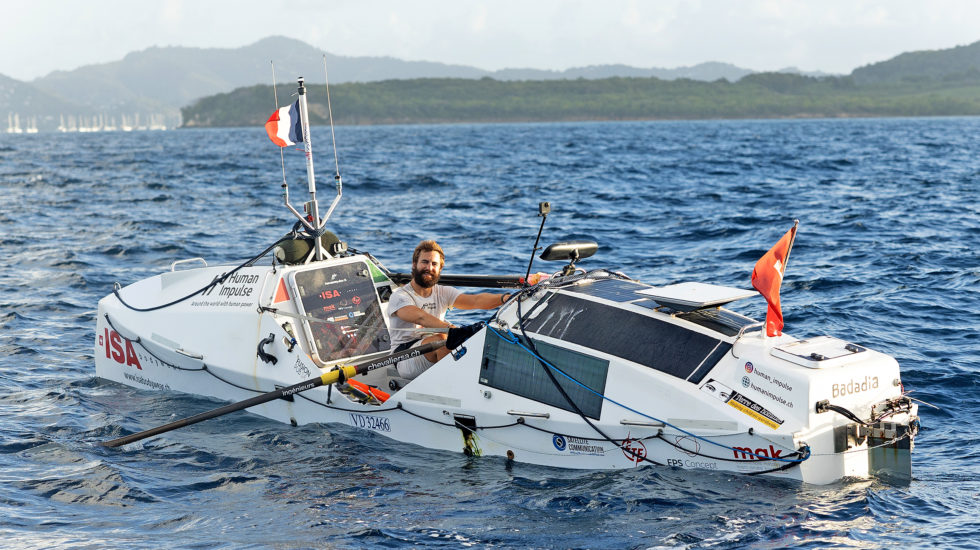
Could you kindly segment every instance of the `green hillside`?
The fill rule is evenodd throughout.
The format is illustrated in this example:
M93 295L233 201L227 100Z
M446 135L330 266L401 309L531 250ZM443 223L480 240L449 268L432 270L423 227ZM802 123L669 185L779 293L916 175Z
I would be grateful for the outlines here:
M810 77L779 73L753 74L733 83L723 80L712 82L647 78L611 78L599 80L511 81L456 79L422 79L340 84L330 87L335 122L342 124L369 124L682 119L814 117L917 116L980 115L980 72L961 71L936 77L902 78L862 84L852 77ZM199 100L181 111L185 127L262 125L274 108L272 86L253 86ZM309 84L310 124L325 124L327 119L325 86ZM280 98L293 89L293 84L279 85Z
M889 82L922 82L931 80L940 81L953 81L980 78L980 41L969 45L934 51L920 51L904 53L886 61L859 68L852 72L855 81L862 84Z

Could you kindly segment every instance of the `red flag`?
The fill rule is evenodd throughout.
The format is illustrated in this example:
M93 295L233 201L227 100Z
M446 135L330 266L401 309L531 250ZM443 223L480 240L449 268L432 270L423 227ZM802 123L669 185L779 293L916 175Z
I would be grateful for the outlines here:
M786 264L795 236L797 225L795 222L793 227L757 262L751 276L752 286L758 290L767 301L768 305L766 317L766 333L769 337L780 335L783 327L783 319L781 309L779 292Z

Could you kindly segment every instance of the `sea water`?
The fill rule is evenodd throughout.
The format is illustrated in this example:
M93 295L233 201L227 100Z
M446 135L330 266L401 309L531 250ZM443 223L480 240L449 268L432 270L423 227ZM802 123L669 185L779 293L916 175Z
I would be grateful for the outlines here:
M447 252L446 274L524 274L539 225L538 202L552 203L541 244L572 238L595 239L600 251L578 264L585 269L607 267L653 284L699 281L748 288L754 262L799 218L800 226L781 291L786 332L799 338L829 334L894 355L902 365L904 386L921 404L922 427L913 457L914 479L907 485L848 480L820 487L718 472L647 467L629 471L572 471L434 451L334 424L292 427L245 413L232 414L119 449L99 447L104 439L170 422L220 405L205 398L129 388L94 377L95 305L118 282L125 285L169 269L172 261L195 257L236 266L282 236L294 221L283 207L279 153L260 128L127 133L0 136L0 285L2 289L0 375L0 546L24 548L301 548L312 547L677 548L976 547L978 480L980 273L980 118L944 118L338 127L335 134L344 195L329 227L353 248L370 252L395 271L408 271L412 247L421 239L435 238ZM335 161L327 128L313 128L322 212L334 194ZM298 205L308 198L302 151L285 150L291 201ZM761 320L765 305L759 296L734 308ZM555 271L561 265L535 260L533 271ZM464 323L486 315L478 312L455 317Z

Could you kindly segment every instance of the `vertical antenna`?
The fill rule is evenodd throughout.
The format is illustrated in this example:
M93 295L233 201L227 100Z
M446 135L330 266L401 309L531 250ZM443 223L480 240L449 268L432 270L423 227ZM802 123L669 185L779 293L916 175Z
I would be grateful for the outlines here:
M283 147L280 147L281 172L282 174L282 186L284 193L285 202L288 204L289 200L288 195L288 187L285 170ZM277 81L274 62L270 60L272 71L274 98L276 112L279 108L277 90Z
M540 239L547 217L551 210L551 206L549 202L540 202L538 210L538 216L542 218L538 233L532 249L531 256L524 281L526 284L530 284L529 281L530 274L535 254L540 249L538 246Z
M337 194L324 217L324 224L329 218L342 197L342 181L339 169L339 159L337 151L336 143L330 98L328 77L327 72L326 57L324 54L323 58L325 78L325 84L327 95L328 114L335 158L335 181Z
M316 197L316 188L313 161L305 83L303 76L297 78L299 101L301 123L304 141L310 200L307 204L307 212L312 218L312 222L315 229L314 236L314 248L316 260L322 260L324 252L320 236L323 225L319 217L318 204Z

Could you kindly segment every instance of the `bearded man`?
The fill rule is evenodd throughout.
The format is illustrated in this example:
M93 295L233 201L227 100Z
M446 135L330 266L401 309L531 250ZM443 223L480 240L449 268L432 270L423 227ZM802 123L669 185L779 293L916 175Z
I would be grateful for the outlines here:
M437 284L446 259L441 247L434 240L423 240L414 250L412 260L412 278L409 283L395 290L389 298L388 309L393 345L397 351L445 338L446 334L425 335L416 331L423 328L452 328L456 326L444 320L449 308L468 309L494 309L505 303L509 295L492 293L466 294L453 287ZM426 354L399 362L397 368L400 376L412 380L451 351L443 347Z

